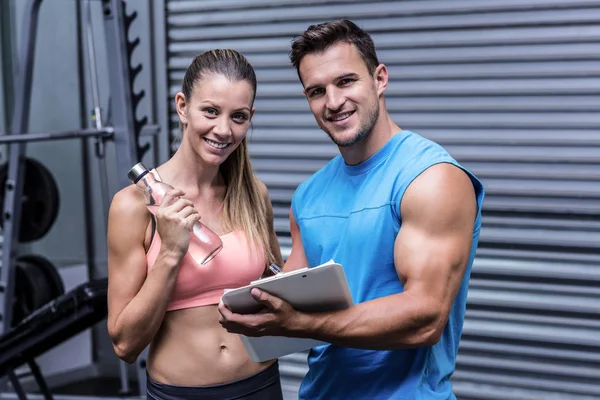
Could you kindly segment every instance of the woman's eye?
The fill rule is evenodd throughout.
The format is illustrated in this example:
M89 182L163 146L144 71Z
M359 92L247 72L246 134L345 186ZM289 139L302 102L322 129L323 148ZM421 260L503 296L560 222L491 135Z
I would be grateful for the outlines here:
M205 111L205 112L210 115L215 115L215 116L217 115L217 111L213 108L207 108L203 110Z
M245 114L241 113L238 113L233 115L232 119L237 122L243 122L247 120L247 116Z

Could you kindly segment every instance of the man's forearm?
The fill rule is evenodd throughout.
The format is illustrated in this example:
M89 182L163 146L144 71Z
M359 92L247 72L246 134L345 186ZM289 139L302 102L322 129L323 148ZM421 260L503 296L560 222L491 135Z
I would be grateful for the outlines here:
M439 335L443 329L440 312L434 307L425 305L416 301L406 293L401 293L362 303L345 310L312 314L308 313L300 313L291 328L294 336L308 337L346 347L380 350L387 350L411 348L431 345L439 340Z

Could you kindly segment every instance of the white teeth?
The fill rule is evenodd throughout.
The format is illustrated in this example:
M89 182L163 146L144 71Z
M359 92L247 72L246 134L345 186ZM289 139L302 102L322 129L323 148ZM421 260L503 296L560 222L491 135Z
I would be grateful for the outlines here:
M345 119L351 115L352 113L353 112L350 112L343 114L333 118L330 118L334 121L339 121Z
M211 146L220 149L222 149L228 146L228 143L219 143L212 141L208 139L205 139Z

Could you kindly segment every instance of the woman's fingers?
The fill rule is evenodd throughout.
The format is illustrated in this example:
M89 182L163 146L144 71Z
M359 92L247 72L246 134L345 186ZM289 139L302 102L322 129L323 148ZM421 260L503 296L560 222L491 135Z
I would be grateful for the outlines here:
M198 211L194 208L190 206L186 206L176 213L180 218L184 219L191 215L192 214L196 214L199 218L199 214Z
M186 217L185 218L185 223L189 230L191 231L195 223L196 223L200 220L200 216L198 212L194 210L195 211Z
M182 190L176 189L172 189L168 191L167 191L162 199L160 203L160 207L163 208L169 207L171 204L185 194Z
M181 198L180 198L176 200L168 207L168 210L173 212L175 213L179 212L185 208L187 207L194 208L194 207L193 203L189 200Z
M172 204L165 208L161 209L157 212L157 218L160 220L164 219L175 222L191 229L192 224L188 221L194 221L194 223L200 219L200 214L193 205L193 203L187 199L179 198L180 199L174 200Z
M174 188L166 193L161 204L161 208L157 212L157 216L158 220L171 221L168 223L174 223L191 230L193 226L201 217L198 211L194 206L193 202L187 199L181 198L184 192Z

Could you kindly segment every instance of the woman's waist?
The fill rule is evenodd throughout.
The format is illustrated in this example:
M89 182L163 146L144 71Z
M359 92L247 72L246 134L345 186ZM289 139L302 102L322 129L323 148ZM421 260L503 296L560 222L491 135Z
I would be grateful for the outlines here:
M163 325L150 346L147 363L148 372L153 379L163 383L177 385L207 385L223 383L242 378L261 370L271 363L258 364L251 361L238 335L229 333L221 327L218 321L216 306L208 306L171 312L167 313Z
M223 351L223 347L245 350L238 335L227 332L219 323L220 314L216 305L207 305L209 306L195 307L167 312L159 330L153 341L153 349L157 352L170 351L177 352L182 350L194 358L218 354Z
M214 352L206 353L196 351L165 351L165 347L158 349L151 345L146 366L147 372L154 381L165 384L177 386L207 386L224 384L245 378L262 371L271 365L277 360L272 360L260 363L252 362L243 348L228 348L219 353Z

